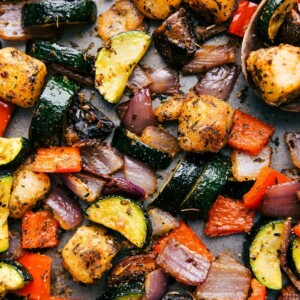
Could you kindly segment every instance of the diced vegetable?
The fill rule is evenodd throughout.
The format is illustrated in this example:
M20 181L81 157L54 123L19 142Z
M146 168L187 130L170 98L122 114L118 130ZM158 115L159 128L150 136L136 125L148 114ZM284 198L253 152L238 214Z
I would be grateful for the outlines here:
M58 221L52 217L50 213L46 211L41 211L35 212L29 211L24 214L22 221L22 247L25 249L46 248L50 247L54 247L58 245L58 237L57 239L59 225Z
M117 231L123 235L132 243L138 247L141 248L145 247L148 243L151 235L151 224L148 216L144 208L136 202L128 198L124 198L120 196L107 196L90 205L85 212L88 219L95 222Z
M183 245L190 249L190 250L202 255L206 257L210 263L213 259L213 256L206 247L205 245L199 238L196 234L187 224L182 221L180 221L178 227L173 230L167 235L166 236L161 238L154 244L153 249L159 253L161 253L166 246L169 240L172 239L176 240L178 243Z
M249 296L248 300L265 300L267 295L267 291L266 287L259 282L256 278L252 278L251 283L251 287L252 291L250 297Z
M33 299L49 299L50 295L50 276L52 259L48 256L39 254L33 254L26 252L22 257L18 259L18 262L22 264L28 270L31 275L33 280L27 285L23 288L17 291L16 290L16 294L26 297L30 295L29 297Z
M272 157L272 148L267 146L268 147L264 147L260 153L256 155L252 155L238 150L233 150L231 154L232 170L233 176L236 180L241 181L247 181L256 179L258 175L262 168L266 166L270 166Z
M289 149L293 163L295 167L300 168L300 136L299 132L287 132L285 135L285 139L289 148Z
M117 103L120 99L126 86L127 81L135 66L146 52L151 42L151 38L147 33L136 31L130 31L116 34L108 40L98 54L95 66L96 70L96 75L95 83L96 87L106 100L111 103Z
M0 50L0 59L1 63L0 68L0 72L3 79L0 81L0 97L4 100L18 105L24 107L33 107L41 93L45 78L47 73L45 64L38 60L29 56L14 48L8 47Z
M246 194L251 188L255 182L254 180L246 181L241 181L243 182L236 181L233 177L229 177L221 193L223 195L233 199L242 199L244 194Z
M101 227L93 226L81 226L65 245L62 251L63 265L71 274L75 280L83 283L90 284L96 280L101 278L103 274L111 265L111 261L118 252L119 250L119 246L116 241L106 230Z
M292 181L289 178L275 170L267 166L262 169L257 177L256 181L253 186L243 197L246 207L253 209L257 208L260 205L263 195L268 187L273 185Z
M95 2L91 0L78 0L74 1L62 0L56 0L54 1L41 1L26 3L22 10L22 24L24 27L33 26L49 26L54 25L58 27L64 24L92 23L96 20L97 10Z
M36 204L38 200L42 199L46 195L50 188L50 178L44 173L35 173L32 169L32 164L28 163L21 166L13 175L13 186L9 202L10 213L10 217L18 219L22 217L26 211L28 211Z
M70 172L81 172L81 160L80 149L73 147L52 147L50 148L39 148L35 157L33 164L33 171L38 172L55 173L55 172L59 173Z
M166 293L169 287L169 278L167 274L160 269L156 269L146 275L145 287L147 299L152 300L162 299L162 298Z
M220 24L215 24L207 26L197 25L195 28L195 33L197 41L201 43L210 38L227 30L228 28L228 24L229 23L225 22Z
M15 106L11 103L3 101L0 98L0 117L1 121L0 126L0 137L2 137L8 124L12 114Z
M5 175L0 175L0 253L5 251L8 250L9 246L9 230L8 226L9 206L9 200L11 192L12 184L12 176L7 174L3 174Z
M300 238L300 224L298 224L294 226L293 229L294 232L297 236L298 237Z
M273 127L254 117L247 114L237 109L234 113L233 126L229 138L228 143L232 148L247 152L254 155L258 154L268 142L275 130Z
M205 227L205 234L211 237L215 237L237 233L249 232L253 226L254 220L254 211L250 211L244 204L242 201L232 199L219 196L216 201L213 205L208 214L208 221Z
M237 8L234 13L229 27L228 30L229 33L240 37L243 37L249 23L258 5L259 4L250 1L244 0L240 0Z
M33 117L30 124L29 135L37 144L44 147L48 147L54 144L56 137L60 136L64 118L67 112L69 106L79 87L79 85L65 77L56 74L51 77L43 91L43 92L33 114Z

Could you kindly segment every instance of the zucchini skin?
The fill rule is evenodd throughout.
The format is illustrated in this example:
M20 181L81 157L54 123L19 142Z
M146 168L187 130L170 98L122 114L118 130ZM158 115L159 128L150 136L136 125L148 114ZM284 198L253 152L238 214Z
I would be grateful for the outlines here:
M218 154L214 155L208 156L208 159L203 171L192 188L182 204L180 209L188 209L192 208L198 210L200 215L205 215L211 207L222 190L226 182L230 172L231 168L231 163L229 158Z
M78 84L60 75L54 75L48 82L42 94L34 112L33 115L29 130L29 135L35 144L46 147L53 145L58 134L61 130L62 124L70 104L77 91L79 88Z
M162 169L166 168L171 164L172 158L168 154L156 149L149 146L141 141L137 138L130 138L127 134L128 130L121 126L115 129L114 136L113 135L112 145L117 148L121 152L130 156L149 165L155 169Z
M22 26L26 27L33 26L40 26L42 25L47 26L54 25L59 26L60 24L73 23L91 23L95 22L97 14L97 10L96 5L93 0L75 0L71 1L63 0L53 0L49 1L42 1L30 3L25 4L22 10Z
M89 56L83 52L76 49L63 46L55 43L51 43L47 41L40 40L36 40L30 43L27 43L26 49L26 53L35 58L41 60L48 62L55 63L67 66L73 69L76 69L80 71L87 72L91 72L94 61L91 56Z
M222 195L226 196L233 199L242 199L243 195L249 191L255 182L255 180L244 181L240 182L235 180L231 178L229 178L226 183L222 191Z
M156 206L164 210L171 212L175 212L179 209L180 205L189 191L192 187L201 173L205 165L205 161L202 157L195 155L191 154L187 154L178 164L167 180L167 182L153 202L151 204L152 206Z

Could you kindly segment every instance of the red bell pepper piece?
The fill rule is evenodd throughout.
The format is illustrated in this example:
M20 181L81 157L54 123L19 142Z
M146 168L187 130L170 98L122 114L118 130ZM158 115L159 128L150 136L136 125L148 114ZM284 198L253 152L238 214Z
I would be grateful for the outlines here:
M265 286L260 283L257 279L253 278L252 278L251 282L251 286L252 292L248 300L265 300L267 295L267 290Z
M263 168L262 168L253 186L252 187L243 197L244 202L246 207L253 209L258 208L261 202L263 196L267 188L273 185L292 181L289 178L277 171L267 166Z
M185 246L191 250L206 257L209 261L212 261L214 257L213 256L206 247L205 245L199 238L196 234L187 224L182 221L180 221L180 225L169 233L169 234L161 238L154 244L153 249L159 253L161 253L167 244L169 240L173 238L174 239L179 243Z
M293 230L296 236L300 238L300 223L298 224L293 227Z
M14 104L6 102L0 99L0 137L3 136L4 133L11 116L15 106Z
M80 149L73 147L52 147L50 148L39 148L33 164L33 171L38 172L54 173L55 172L81 172L81 158Z
M28 284L25 287L13 292L19 295L26 297L29 299L40 300L49 300L50 296L50 272L52 259L45 255L33 254L26 252L22 257L17 260L24 266L29 272L32 275L33 281Z
M245 33L247 27L258 5L258 4L249 1L243 0L241 0L238 5L237 9L234 13L231 23L228 30L229 33L240 37L243 37Z

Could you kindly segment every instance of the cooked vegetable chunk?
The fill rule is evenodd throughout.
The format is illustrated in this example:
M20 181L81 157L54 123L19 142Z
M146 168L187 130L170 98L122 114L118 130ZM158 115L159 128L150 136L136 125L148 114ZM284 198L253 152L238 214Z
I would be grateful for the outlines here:
M109 38L114 35L125 31L134 30L143 30L143 24L144 16L130 0L119 0L107 10L101 14L98 18L98 32L100 37L105 41Z
M268 104L276 106L286 103L296 98L300 95L300 48L282 43L281 45L251 52L247 61L247 67L252 76L253 80L257 86L264 101Z
M214 97L205 95L199 96L190 92L190 98L183 105L182 111L179 120L179 125L178 130L180 134L179 139L180 146L184 151L205 152L211 152L215 153L220 151L226 144L229 135L233 120L233 110L230 105L225 102Z
M93 226L81 226L66 244L62 251L63 263L65 267L72 275L75 281L79 281L88 284L93 283L95 279L100 279L104 272L111 267L111 261L118 252L119 251L119 247L113 237L109 235L107 231L101 227Z
M158 0L160 1L154 0L134 0L134 2L142 13L148 17L154 19L166 19L173 11L175 9L181 4L182 0Z
M0 74L1 78L0 83L0 98L9 102L11 102L23 107L32 107L36 102L41 92L45 77L47 73L45 64L40 61L31 57L16 49L11 47L0 49Z
M32 164L28 163L23 165L14 173L13 178L13 186L10 198L9 200L10 216L17 219L22 217L26 211L30 210L34 206L38 200L42 199L50 189L50 178L44 173L36 173L32 171Z

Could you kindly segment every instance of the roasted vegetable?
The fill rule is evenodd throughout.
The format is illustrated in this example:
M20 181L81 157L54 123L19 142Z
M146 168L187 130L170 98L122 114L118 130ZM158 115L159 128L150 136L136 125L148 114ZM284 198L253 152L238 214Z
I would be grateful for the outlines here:
M110 268L112 259L119 252L119 247L115 240L106 230L101 227L93 226L81 226L69 240L62 250L63 265L71 274L75 280L83 283L90 284L94 282L95 280L100 279L105 271Z
M0 100L0 117L1 121L0 126L0 137L2 137L5 132L7 126L14 110L15 106L13 103L8 102Z
M0 72L2 80L0 82L0 96L3 100L14 103L23 107L31 107L35 104L39 97L43 86L45 77L47 73L45 64L40 61L27 55L20 51L14 48L8 47L0 50L0 59L1 63L0 68Z
M287 132L285 135L285 139L287 144L289 148L290 153L293 163L295 167L300 168L300 152L299 154L300 147L299 143L300 139L300 135L299 132Z
M195 44L194 34L190 17L187 13L185 9L181 8L164 21L162 25L155 29L153 36L156 48L166 61L168 63L176 67L183 65L189 61L192 57L197 48Z
M151 38L148 34L138 31L130 31L116 34L108 40L98 54L95 66L96 69L95 86L106 100L111 103L117 103L120 99L123 93L130 75L136 65L146 52L151 42Z
M281 45L251 52L247 60L247 70L251 73L252 78L258 89L261 96L266 103L274 106L278 106L288 102L296 98L300 95L300 48L285 44L281 44Z
M190 99L184 102L181 114L179 118L179 124L178 128L179 134L179 141L181 149L186 151L203 152L219 152L224 147L227 142L231 128L233 119L233 110L230 105L225 102L214 97L204 95L198 96L192 92L190 94Z

